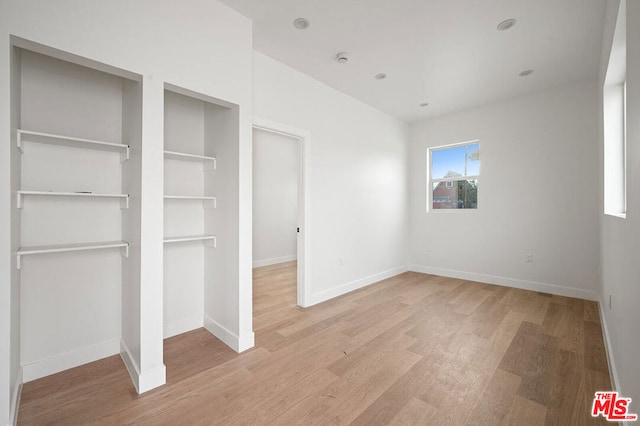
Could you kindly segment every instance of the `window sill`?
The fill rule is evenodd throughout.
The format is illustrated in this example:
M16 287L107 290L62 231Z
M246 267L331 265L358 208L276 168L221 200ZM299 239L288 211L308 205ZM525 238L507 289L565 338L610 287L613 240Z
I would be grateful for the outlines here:
M622 219L626 219L626 213L610 213L604 212L605 216L609 216L618 218Z
M480 211L478 210L480 209L477 208L473 209L430 209L426 210L427 214L431 213L440 214L449 214L447 213L459 214L475 212Z

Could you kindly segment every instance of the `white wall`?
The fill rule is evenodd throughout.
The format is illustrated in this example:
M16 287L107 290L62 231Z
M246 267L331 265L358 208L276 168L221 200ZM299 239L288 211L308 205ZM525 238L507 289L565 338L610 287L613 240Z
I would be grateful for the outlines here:
M640 287L639 283L640 271L639 253L640 249L640 154L640 105L640 3L636 1L627 1L627 175L627 214L625 219L603 214L602 196L598 211L601 223L601 249L602 281L600 291L601 309L604 316L609 354L617 389L624 397L632 398L631 412L638 413L640 409L640 343L637 326L640 322ZM600 83L602 89L608 59L617 2L611 2L607 5L610 19L605 28L605 40L603 44L603 56ZM603 147L602 119L600 119L599 145L601 156ZM603 188L603 163L601 158L599 167L600 189ZM609 309L609 294L612 302Z
M0 314L0 341L8 344L0 344L0 425L5 418L15 422L17 415L17 403L20 393L22 381L22 370L20 366L20 319L21 315L20 306L20 272L13 267L16 258L14 254L19 248L19 238L21 226L21 215L9 214L16 211L17 201L13 196L8 205L4 205L7 196L18 188L21 184L21 155L17 149L10 149L9 144L0 144L0 158L10 151L11 161L17 166L10 168L5 162L0 169L8 174L0 176L0 232L3 237L4 244L0 244L0 276L10 278L2 281L5 285L0 287ZM11 73L15 76L19 75L21 66L18 52L14 51L9 54L11 61ZM15 128L20 121L20 106L17 102L11 105L11 128ZM19 79L13 78L10 84L11 98L19 98L21 85ZM17 142L17 135L13 133L10 137L11 146ZM6 238L6 232L10 233L11 238ZM4 63L4 57L0 57L0 63ZM5 52L1 50L0 56ZM9 207L8 212L5 207Z
M598 265L597 177L593 171L597 167L596 108L597 95L595 82L584 82L422 122L412 126L410 156L410 191L411 207L410 268L417 271L527 288L589 299L596 298ZM428 147L465 141L479 138L481 160L477 210L426 212L426 152ZM534 263L525 263L525 252L533 255Z
M11 195L9 170L10 154L10 35L12 35L139 74L143 76L142 147L142 178L141 211L145 218L141 223L141 245L140 312L141 348L136 357L140 371L140 388L145 389L155 386L164 376L162 361L162 269L163 247L162 243L163 103L164 81L240 105L239 145L235 150L235 181L230 183L237 193L228 200L234 211L233 237L228 247L236 253L225 257L227 267L233 270L224 285L231 287L222 297L228 297L227 309L215 319L239 340L252 342L251 319L251 196L252 44L251 22L220 3L210 0L186 0L177 9L175 2L167 0L115 1L91 1L62 0L54 2L2 0L0 4L0 103L0 172L0 298L2 305L0 322L0 425L9 421L9 402L19 376L15 361L18 349L10 337L16 326L15 311L10 309L8 303L16 294L16 288L11 288L8 278L15 267L12 261L10 242Z
M406 260L406 209L407 203L406 172L407 150L406 145L407 125L274 60L260 53L254 52L254 111L256 116L310 132L308 173L310 181L308 187L307 225L306 234L309 249L306 254L308 304L314 304L405 270Z
M290 137L254 128L253 135L253 267L263 266L295 260L297 252L297 234L296 230L298 222L298 174L300 158L300 141Z
M225 108L207 103L205 107L205 154L215 156L217 160L213 179L205 178L204 193L216 196L217 206L205 214L204 230L206 234L215 235L217 243L215 250L205 250L204 326L220 339L239 352L254 346L254 337L252 330L251 235L251 195L243 193L240 179L245 171L249 174L248 190L251 184L251 143L248 144L247 152L243 152L245 145L237 145L238 133L239 107ZM240 290L237 286L239 272L228 266L237 263L238 250L243 257L241 263ZM235 163L238 157L245 159L243 154L247 154L246 162L241 162L239 169ZM239 211L236 206L239 193L247 196L240 198ZM248 219L247 227L243 227L244 219ZM213 152L207 151L208 147L213 147ZM238 228L242 235L238 240ZM243 246L246 237L248 246Z
M122 240L129 242L128 256L126 260L121 259L122 270L121 299L121 329L120 351L135 355L138 359L142 348L141 336L144 332L143 328L134 326L141 323L141 287L137 284L140 280L142 267L141 263L142 251L142 168L142 109L143 89L140 75L135 81L125 81L123 86L122 119L123 130L122 139L130 145L130 159L122 163L122 192L129 195L129 208L121 210L122 214ZM86 360L77 360L83 362Z

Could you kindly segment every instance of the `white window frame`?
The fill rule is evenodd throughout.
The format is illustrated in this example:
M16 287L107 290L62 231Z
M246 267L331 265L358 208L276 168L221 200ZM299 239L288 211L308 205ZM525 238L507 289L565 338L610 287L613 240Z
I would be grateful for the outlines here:
M426 173L427 171L427 195L426 212L460 212L464 211L468 212L477 211L479 206L475 208L453 209L433 209L433 184L441 182L456 182L462 180L477 180L479 186L481 165L480 163L478 175L466 175L448 178L438 178L434 179L431 175L432 163L432 152L435 151L469 145L478 144L478 150L480 150L480 140L476 139L472 140L444 145L429 147L427 150ZM465 174L466 172L466 163L465 165Z
M603 105L604 144L603 148L604 208L603 213L608 216L625 219L627 214L627 133L626 52L626 0L621 0L619 5L612 44L602 94Z

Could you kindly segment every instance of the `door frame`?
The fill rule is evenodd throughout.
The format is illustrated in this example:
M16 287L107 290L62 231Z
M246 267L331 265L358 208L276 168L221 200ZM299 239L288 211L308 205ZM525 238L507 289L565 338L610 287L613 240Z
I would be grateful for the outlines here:
M307 231L309 227L308 208L310 193L309 189L310 151L311 133L306 130L300 129L281 123L276 122L262 117L254 117L252 128L289 137L299 141L300 145L299 165L298 174L298 207L297 212L299 232L297 234L297 305L304 308L308 306L308 289L309 249L310 237Z

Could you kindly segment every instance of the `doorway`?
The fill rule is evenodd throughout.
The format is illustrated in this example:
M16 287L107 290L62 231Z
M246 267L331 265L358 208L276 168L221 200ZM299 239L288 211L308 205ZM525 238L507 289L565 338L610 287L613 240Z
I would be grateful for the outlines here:
M309 198L308 183L308 165L310 136L309 132L261 118L254 118L253 129L254 171L253 242L253 261L254 267L270 265L296 260L296 304L301 307L307 307L306 298L308 259L306 259L308 240L307 202ZM273 197L268 193L273 189Z

